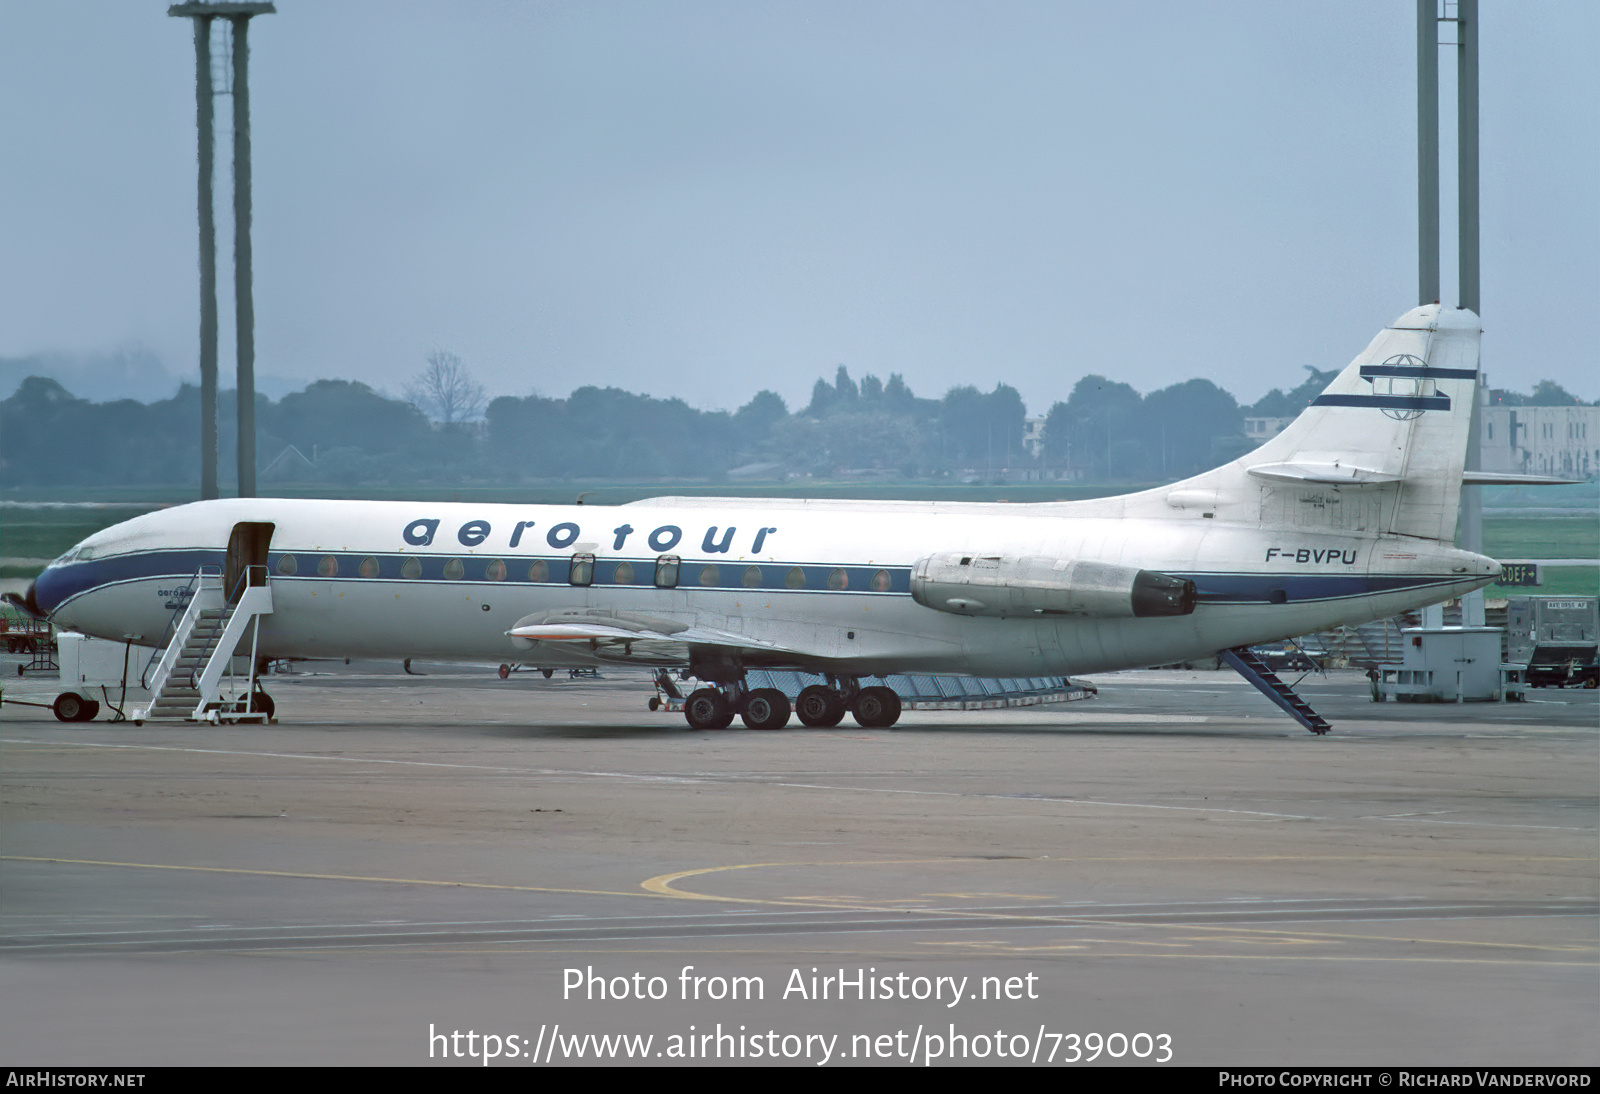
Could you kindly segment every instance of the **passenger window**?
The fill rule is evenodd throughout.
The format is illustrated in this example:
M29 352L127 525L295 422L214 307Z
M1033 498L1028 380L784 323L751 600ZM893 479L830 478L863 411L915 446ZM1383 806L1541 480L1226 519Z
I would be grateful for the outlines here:
M549 581L549 566L544 560L535 560L529 566L527 578L529 582L538 583L545 583Z
M745 570L743 577L743 584L748 588L759 588L762 584L762 576L760 566L752 565Z
M485 569L485 579L491 581L504 581L507 575L507 568L505 563L501 560L496 559L489 562Z
M699 579L699 585L709 587L717 585L720 577L718 567L714 565L705 565L700 572Z
M848 586L848 576L846 572L843 568L835 568L830 574L828 580L828 587L832 590L845 590Z
M631 564L625 561L617 563L613 576L613 584L622 585L632 584L634 580L634 570Z
M280 556L277 565L277 570L280 575L291 576L297 572L297 565L295 556L291 554L285 554Z
M659 588L676 588L679 582L680 557L671 555L664 555L657 558L655 569L654 584Z
M786 584L789 589L804 589L807 581L802 567L795 566L789 571L786 577Z
M595 558L594 554L574 554L572 558L569 571L569 583L574 586L587 586L592 584L593 578Z
M464 577L464 564L460 558L452 558L445 565L443 569L443 577L448 580L458 580Z
M416 579L421 577L422 571L421 563L419 558L413 556L407 558L402 565L400 573L402 577L408 579Z
M886 570L880 569L874 576L871 583L872 590L876 592L886 592L890 591L891 585L891 578L889 574Z
M359 568L359 575L364 578L375 578L379 576L380 570L380 566L378 560L372 556L367 556L362 561Z
M331 555L326 555L319 561L318 568L318 572L320 576L327 578L335 577L338 573L338 561L336 557Z

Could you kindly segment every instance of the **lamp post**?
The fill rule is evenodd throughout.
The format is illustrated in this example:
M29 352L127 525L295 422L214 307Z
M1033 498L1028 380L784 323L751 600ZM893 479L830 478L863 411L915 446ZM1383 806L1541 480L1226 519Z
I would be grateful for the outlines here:
M201 297L201 498L219 497L217 466L217 330L214 209L213 204L214 139L210 36L213 19L228 18L232 28L233 163L234 175L238 494L242 497L254 496L256 484L253 313L251 254L251 188L248 89L247 80L249 20L256 15L276 13L273 2L180 3L169 8L168 15L193 19L196 54L196 103L199 150L198 195Z

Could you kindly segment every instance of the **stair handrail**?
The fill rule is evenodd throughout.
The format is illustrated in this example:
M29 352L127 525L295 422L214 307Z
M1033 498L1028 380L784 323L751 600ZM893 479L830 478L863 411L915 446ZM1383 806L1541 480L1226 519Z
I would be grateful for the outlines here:
M1312 672L1316 672L1326 677L1327 671L1326 666L1316 658L1295 638L1284 639L1285 644L1298 652L1311 664L1312 668L1303 672L1299 678L1289 685L1291 689L1298 687Z
M189 579L188 583L175 592L176 598L183 601L172 610L166 627L160 640L156 646L157 650L164 651L171 640L177 627L195 600L196 592L204 577L213 574L220 578L222 574L221 567L210 565L201 565ZM147 662L141 674L140 686L148 690L150 673L161 661L162 657L151 657ZM176 594L187 593L187 598Z
M228 630L228 625L239 606L236 594L241 598L245 588L268 586L269 582L266 565L250 565L245 567L233 589L225 590L223 611L227 614L227 621L201 650L195 664L189 668L189 687L199 688L200 679L216 648Z
M233 664L246 634L254 628L259 635L260 616L273 612L272 586L264 580L260 585L253 584L243 590L238 601L228 612L214 650L195 666L200 675L193 687L198 694L195 719L204 717L209 704L217 700L224 675L233 677ZM251 642L248 667L245 675L247 692L254 689L256 642ZM229 656L219 656L225 648Z
M1310 731L1319 735L1326 733L1330 727L1327 720L1310 707L1294 690L1292 686L1285 684L1247 645L1218 650L1218 656L1227 663L1261 693Z

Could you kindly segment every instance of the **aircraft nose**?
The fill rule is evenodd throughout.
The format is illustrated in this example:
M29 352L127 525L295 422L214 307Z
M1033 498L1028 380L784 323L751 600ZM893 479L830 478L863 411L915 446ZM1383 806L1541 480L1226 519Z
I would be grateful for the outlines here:
M47 570L29 584L22 601L24 608L38 618L48 618L61 604L69 594L69 589L59 577L58 572L54 567Z

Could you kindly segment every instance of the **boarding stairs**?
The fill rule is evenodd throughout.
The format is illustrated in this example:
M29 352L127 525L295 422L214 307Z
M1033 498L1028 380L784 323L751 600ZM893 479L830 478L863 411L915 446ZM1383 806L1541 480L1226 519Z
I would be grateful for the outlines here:
M202 567L189 585L188 605L174 611L174 622L159 657L152 660L145 682L152 694L151 702L135 711L133 721L182 720L211 722L270 721L270 712L258 709L255 667L261 617L273 612L272 591L265 566L251 566L241 575L232 596L225 595L222 575L215 567ZM235 658L248 635L248 667L244 673L234 672Z
M1220 650L1218 656L1254 686L1312 733L1322 735L1329 731L1330 723L1316 712L1286 683L1247 646Z
M1303 636L1295 641L1310 656L1324 663L1343 664L1359 667L1367 667L1382 663L1400 660L1403 652L1403 641L1398 623L1392 618L1354 626L1342 626L1334 630Z

